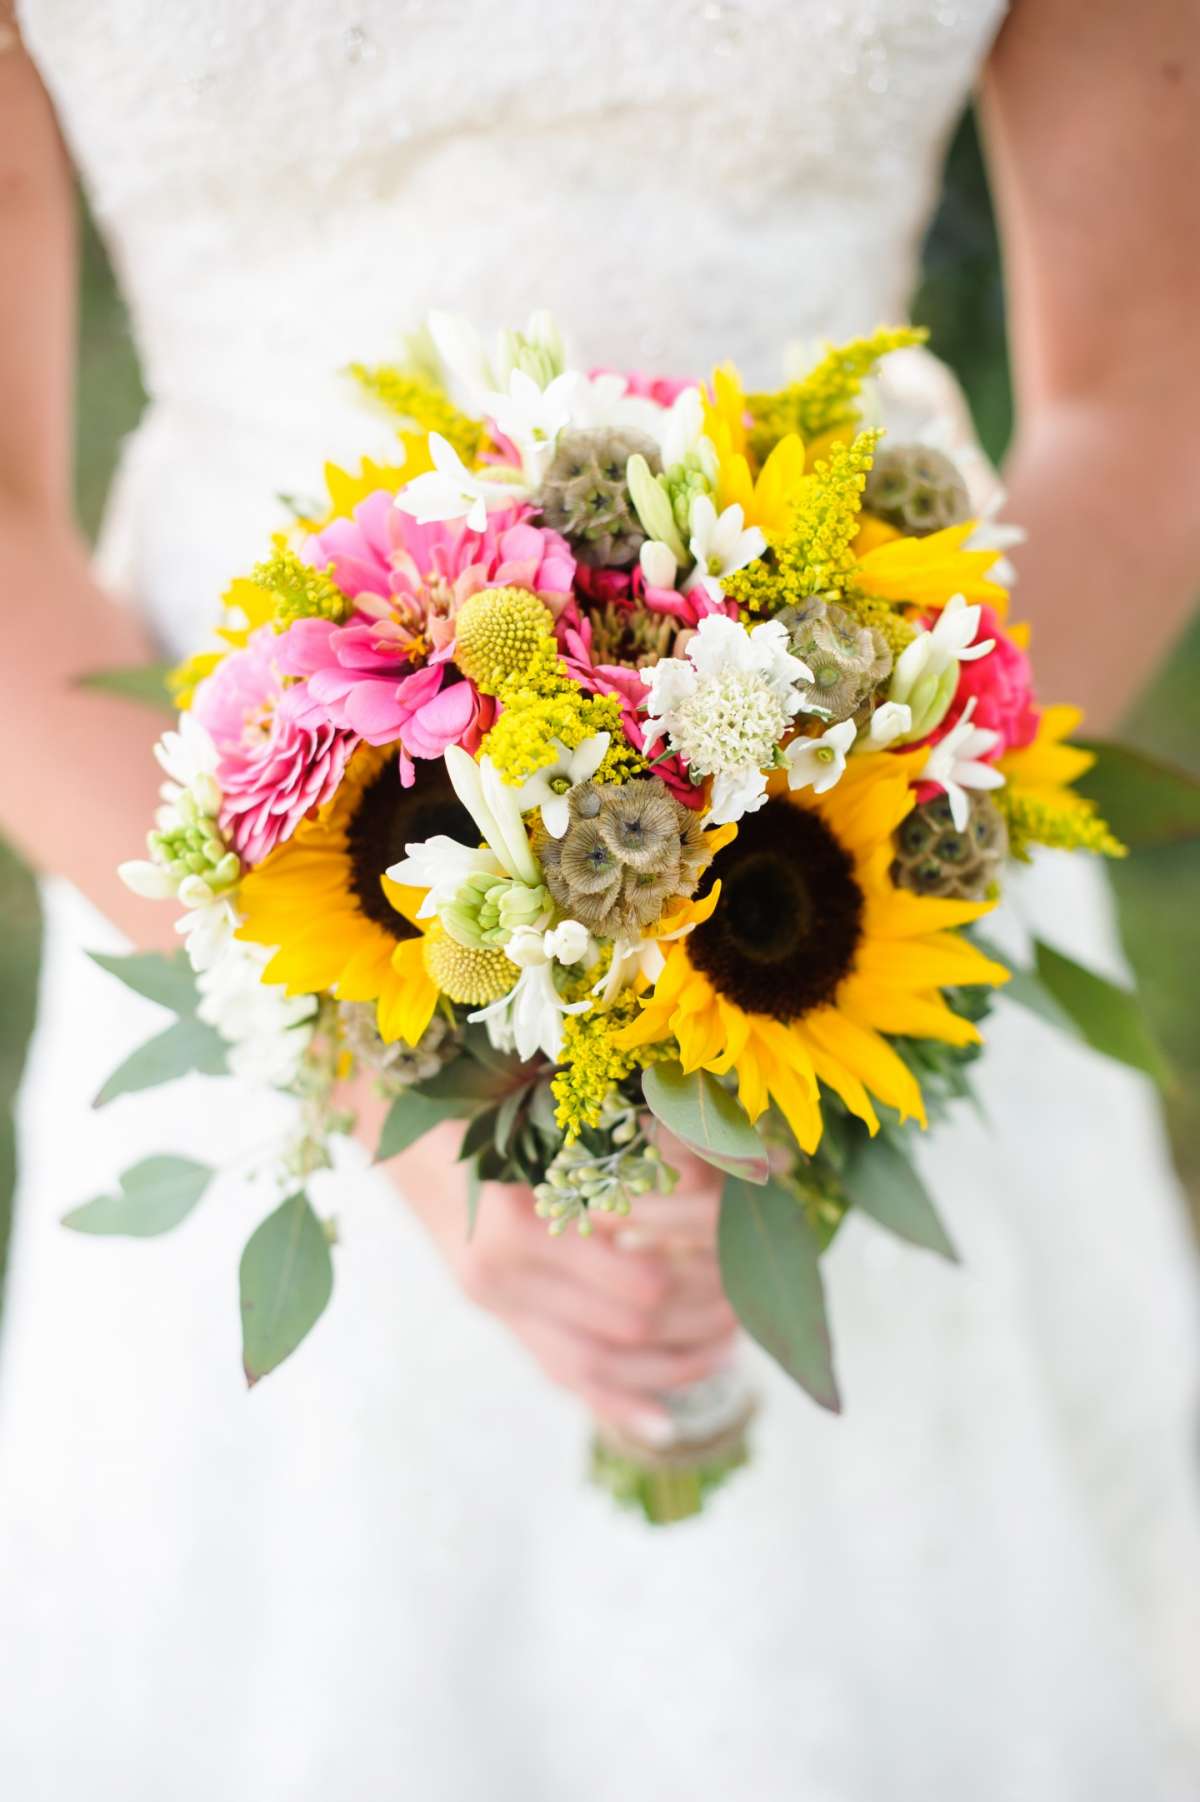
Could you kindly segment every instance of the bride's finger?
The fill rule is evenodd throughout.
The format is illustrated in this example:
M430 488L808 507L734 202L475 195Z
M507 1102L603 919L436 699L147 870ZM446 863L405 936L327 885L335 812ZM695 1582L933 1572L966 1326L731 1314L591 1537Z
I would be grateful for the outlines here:
M583 1289L579 1284L553 1272L526 1273L510 1285L510 1307L514 1313L543 1317L551 1322L591 1334L614 1346L644 1350L703 1350L729 1338L736 1330L736 1318L720 1294L698 1302L675 1295L654 1309L634 1305Z
M732 1335L697 1350L638 1350L613 1347L593 1335L579 1332L536 1316L517 1316L511 1322L512 1328L553 1380L577 1391L598 1388L634 1396L677 1388L700 1380L727 1366L732 1354Z

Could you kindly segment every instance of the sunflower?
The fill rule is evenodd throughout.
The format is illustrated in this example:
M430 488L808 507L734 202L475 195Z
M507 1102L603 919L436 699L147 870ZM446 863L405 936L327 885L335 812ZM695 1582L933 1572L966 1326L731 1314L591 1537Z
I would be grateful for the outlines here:
M882 536L875 523L865 521L857 542L856 581L867 594L891 601L915 604L926 610L941 608L954 595L961 592L969 602L988 602L1002 620L1007 612L1008 592L988 574L1003 554L997 548L969 549L964 547L980 523L972 519L923 537Z
M415 786L402 788L392 753L364 745L354 753L335 797L244 878L239 894L244 919L237 936L276 949L263 980L282 983L290 995L329 991L346 1001L377 1002L378 1027L383 1041L417 1043L432 1017L439 994L424 961L424 924L415 917L424 892L402 888L386 879L384 871L404 856L404 845L443 833L468 844L477 841L476 827L455 796L441 760L418 763Z
M890 880L894 831L915 803L905 756L867 754L853 759L841 781L820 797L776 792L759 811L743 818L735 838L712 861L708 882L721 887L718 906L685 937L671 944L655 988L619 1042L630 1048L675 1038L685 1071L737 1072L739 1097L752 1121L774 1100L806 1153L817 1149L822 1130L819 1084L825 1084L874 1134L880 1126L871 1097L924 1125L923 1103L915 1078L884 1035L900 1034L966 1045L979 1041L977 1029L949 1008L939 991L946 985L1000 983L1008 973L950 930L984 915L991 905L924 898L896 888Z

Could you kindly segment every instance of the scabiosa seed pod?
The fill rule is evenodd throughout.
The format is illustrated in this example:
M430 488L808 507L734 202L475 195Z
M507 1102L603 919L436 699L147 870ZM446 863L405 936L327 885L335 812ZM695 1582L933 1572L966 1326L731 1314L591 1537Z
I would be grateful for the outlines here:
M341 1002L338 1007L338 1021L345 1045L360 1066L376 1075L389 1091L397 1091L432 1077L459 1053L460 1036L442 1014L435 1014L414 1048L399 1039L390 1044L383 1042L376 1023L377 1010L374 1003Z
M777 616L788 627L791 651L803 660L813 672L812 685L806 685L806 699L822 717L834 724L853 717L891 672L893 657L881 633L857 620L851 612L816 597L800 607L785 607Z
M961 832L955 827L946 795L942 794L917 806L900 825L894 837L895 857L890 874L896 885L927 897L974 901L988 898L997 882L1008 848L1008 834L1003 814L986 794L972 793L967 825Z
M862 502L865 509L903 533L920 537L959 523L971 517L971 505L967 487L952 460L942 452L924 445L899 445L878 451L868 476Z
M542 863L544 882L562 911L586 925L598 937L629 937L656 921L671 898L692 895L712 856L694 811L682 806L656 778L638 778L621 785L580 784L570 795L570 822L563 838L557 841L538 828L534 847Z
M656 445L645 434L628 428L580 428L563 432L537 498L545 524L563 534L580 562L591 567L623 568L634 565L646 536L631 499L626 474L629 457L639 453L655 473L661 466Z

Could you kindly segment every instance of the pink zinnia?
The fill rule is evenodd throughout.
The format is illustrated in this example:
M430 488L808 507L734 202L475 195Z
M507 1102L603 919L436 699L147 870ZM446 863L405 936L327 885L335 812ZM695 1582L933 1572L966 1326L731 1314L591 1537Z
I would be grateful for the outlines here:
M360 502L350 519L338 519L306 542L301 554L313 567L333 566L333 578L361 615L392 621L395 654L400 656L404 639L423 638L426 644L441 649L453 641L453 614L481 587L510 585L528 588L550 601L564 599L571 591L576 563L564 538L556 532L529 524L530 508L516 505L489 515L485 529L479 533L460 520L421 525L394 505L394 496L381 489Z
M441 756L450 743L474 750L494 718L495 706L450 666L456 613L470 596L484 587L512 585L532 589L556 609L567 603L576 566L566 542L559 534L529 524L529 508L511 507L491 515L481 533L460 520L422 525L395 507L391 493L379 490L357 506L351 519L337 520L307 542L303 555L316 567L332 566L334 579L355 605L355 618L341 627L319 619L298 620L283 636L279 653L284 669L302 679L312 713L376 745L400 743L400 777L407 786L413 779L412 758Z
M197 689L192 711L213 737L219 756L217 775L223 796L220 818L221 829L244 862L256 864L292 833L301 819L333 797L356 739L326 720L308 718L303 695L285 686L277 656L280 640L270 626L253 633L245 649L231 653Z

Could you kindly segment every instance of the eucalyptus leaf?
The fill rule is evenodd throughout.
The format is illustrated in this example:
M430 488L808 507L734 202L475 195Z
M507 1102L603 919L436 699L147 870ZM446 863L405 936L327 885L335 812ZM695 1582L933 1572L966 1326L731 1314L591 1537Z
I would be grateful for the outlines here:
M244 1371L250 1387L288 1358L307 1335L329 1302L333 1283L332 1257L326 1231L303 1191L288 1197L254 1232L242 1253L239 1275Z
M180 950L169 956L152 952L118 955L93 952L88 954L93 962L137 993L181 1015L193 1015L199 999L194 972L184 951Z
M428 1132L447 1119L462 1117L458 1103L439 1101L414 1088L410 1088L397 1096L386 1114L374 1160L381 1163L407 1150Z
M119 1175L119 1194L99 1196L64 1215L63 1225L87 1234L151 1237L170 1231L188 1216L207 1189L215 1173L212 1167L188 1158L160 1155L146 1158Z
M873 1138L863 1138L853 1149L842 1177L842 1187L852 1204L901 1239L957 1262L956 1251L915 1168L898 1141L884 1130Z
M153 665L118 667L87 672L78 678L77 686L92 691L105 693L170 712L175 712L175 704L166 681L171 665Z
M1170 1083L1170 1073L1148 1027L1137 995L1088 969L1043 942L1035 941L1036 975L1040 983L1090 1047L1116 1061L1143 1072L1164 1087Z
M725 1184L720 1210L718 1246L724 1291L745 1328L820 1405L835 1412L840 1409L820 1270L818 1241L799 1200L788 1190L771 1180L760 1186L732 1177Z
M192 1017L183 1016L163 1032L139 1047L110 1075L95 1098L93 1106L102 1107L120 1095L152 1088L194 1072L216 1076L226 1072L226 1044L214 1028Z
M1083 745L1097 757L1094 767L1077 780L1078 791L1093 801L1118 838L1132 849L1151 848L1200 837L1200 780L1188 770L1126 745L1094 740Z
M768 1181L769 1165L764 1145L739 1103L709 1072L701 1070L686 1075L679 1064L670 1062L650 1065L643 1073L642 1086L647 1105L658 1120L708 1162L727 1173L760 1184Z

